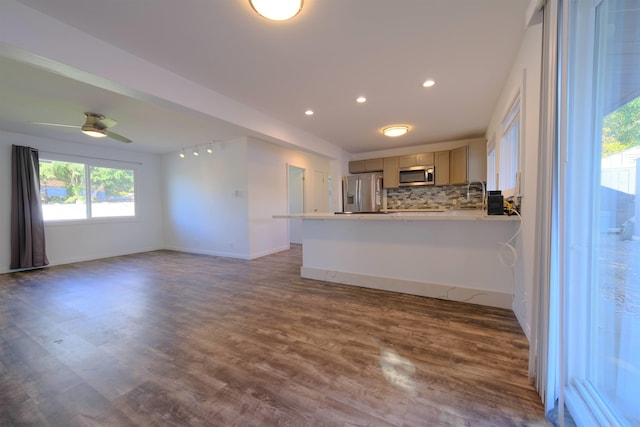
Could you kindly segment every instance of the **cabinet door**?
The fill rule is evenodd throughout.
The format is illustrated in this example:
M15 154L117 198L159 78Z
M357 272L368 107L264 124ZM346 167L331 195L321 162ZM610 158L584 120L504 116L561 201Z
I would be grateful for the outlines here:
M449 158L450 153L447 149L447 151L439 151L434 154L435 178L435 185L448 185L450 181L450 177Z
M359 160L357 161L353 161L349 162L349 173L353 174L357 173L361 173L365 172L365 161L363 160Z
M388 158L383 158L383 188L395 188L399 187L399 174L398 157L392 157Z
M376 172L383 171L384 167L383 166L383 159L381 158L376 158L374 159L366 159L365 162L365 171L368 172Z
M468 182L481 181L485 182L487 177L487 144L486 140L481 140L477 141L473 141L469 143L468 160Z
M467 184L467 154L468 148L467 146L463 146L450 151L450 184L454 185L459 184Z
M399 156L398 159L398 167L400 168L416 166L417 165L416 160L416 154L410 154L412 155L407 155Z
M435 165L434 164L434 154L433 152L429 152L427 153L421 153L416 155L416 165L421 166Z
M467 147L466 145L463 147L457 148L451 151L449 155L449 183L453 185L460 184L467 184Z

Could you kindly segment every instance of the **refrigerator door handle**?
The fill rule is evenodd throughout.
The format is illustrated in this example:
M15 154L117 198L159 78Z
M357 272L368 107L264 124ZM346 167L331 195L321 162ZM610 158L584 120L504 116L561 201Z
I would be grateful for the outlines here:
M359 176L356 180L356 211L359 212L361 211L361 179Z

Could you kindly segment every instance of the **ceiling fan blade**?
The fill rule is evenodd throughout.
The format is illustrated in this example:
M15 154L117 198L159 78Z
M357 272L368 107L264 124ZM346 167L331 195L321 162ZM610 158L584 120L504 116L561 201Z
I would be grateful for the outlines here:
M65 127L75 128L79 128L82 126L74 125L70 125L54 123L35 122L30 122L33 124L50 126Z
M115 120L110 118L104 118L99 120L100 121L98 122L106 128L110 128L115 126L119 123Z
M107 136L113 139L126 143L130 143L133 141L123 136L107 130L106 133Z

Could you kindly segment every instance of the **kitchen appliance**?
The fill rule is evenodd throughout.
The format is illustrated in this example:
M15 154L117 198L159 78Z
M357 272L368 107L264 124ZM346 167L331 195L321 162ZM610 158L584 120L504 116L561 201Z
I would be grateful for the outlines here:
M429 165L425 166L418 166L399 168L399 186L411 186L434 185L435 181L435 169L433 165Z
M382 207L382 174L378 173L367 173L345 176L342 183L343 189L343 212L351 212L355 213L370 212L379 212Z
M489 192L487 200L487 215L504 215L504 199L502 194L500 190L494 190Z

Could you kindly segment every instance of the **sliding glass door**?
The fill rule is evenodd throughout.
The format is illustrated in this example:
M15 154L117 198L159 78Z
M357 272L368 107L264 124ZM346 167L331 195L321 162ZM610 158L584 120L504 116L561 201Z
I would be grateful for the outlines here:
M561 112L560 177L558 190L561 195L558 236L563 260L560 274L563 293L564 326L563 331L565 399L571 413L579 425L640 425L640 305L640 200L637 196L640 185L640 97L640 0L567 1L563 9L565 29L565 95Z

